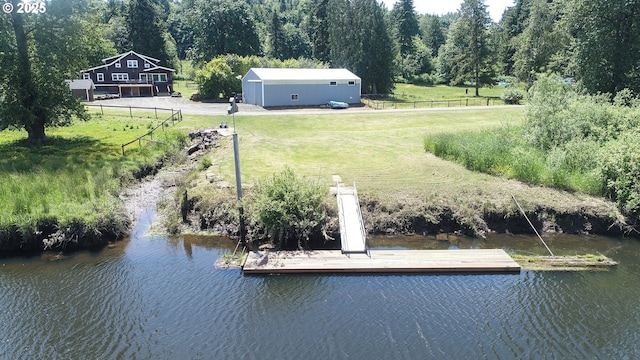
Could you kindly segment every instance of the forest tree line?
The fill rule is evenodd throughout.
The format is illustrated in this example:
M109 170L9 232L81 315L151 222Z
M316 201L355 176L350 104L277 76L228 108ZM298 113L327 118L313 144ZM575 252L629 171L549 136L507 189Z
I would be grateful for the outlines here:
M497 23L490 20L485 0L463 0L457 12L441 16L416 13L413 0L398 0L391 9L374 0L49 0L44 14L1 14L0 19L0 88L3 100L0 109L0 129L16 123L16 115L27 109L17 124L32 123L34 113L48 124L53 124L69 117L68 104L61 108L62 100L24 102L26 98L43 95L54 98L65 78L77 78L79 70L98 65L101 59L132 50L161 60L161 65L180 69L180 60L191 60L198 70L214 59L231 54L243 57L263 57L276 60L303 59L300 63L320 63L326 66L347 68L362 78L363 94L389 94L396 82L460 84L476 84L476 96L481 86L494 84L499 80L521 83L528 89L540 74L551 72L576 81L591 93L616 93L626 88L640 92L640 0L516 0Z

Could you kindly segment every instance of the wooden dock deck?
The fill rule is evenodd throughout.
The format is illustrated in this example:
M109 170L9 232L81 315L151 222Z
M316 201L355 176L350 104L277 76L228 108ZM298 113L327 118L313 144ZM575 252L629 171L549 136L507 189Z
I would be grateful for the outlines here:
M297 251L293 252L272 252L265 255L250 253L243 267L244 274L331 273L519 273L521 267L507 253L500 249L474 249L472 250L371 250L368 256L364 254L342 254L340 250Z

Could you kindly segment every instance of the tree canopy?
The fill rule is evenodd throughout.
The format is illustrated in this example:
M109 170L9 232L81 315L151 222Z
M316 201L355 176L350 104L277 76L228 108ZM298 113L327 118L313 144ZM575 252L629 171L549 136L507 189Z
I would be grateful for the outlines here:
M387 94L393 91L395 81L427 81L475 86L477 96L481 86L494 84L499 78L524 83L528 89L542 73L552 72L575 80L586 92L615 94L627 88L640 93L640 0L589 1L585 0L515 0L497 24L490 20L484 0L464 0L458 12L440 16L415 13L413 0L398 0L391 10L374 0L50 0L44 14L1 14L0 24L0 128L25 128L32 143L40 143L46 140L45 127L67 124L75 116L83 116L81 108L67 90L64 80L77 78L79 70L98 65L101 59L131 50L160 59L165 66L177 67L177 60L194 60L195 68L213 74L223 65L208 64L219 56L263 56L278 60L297 59L304 63L347 68L362 78L363 93Z
M42 144L46 142L45 127L67 124L74 116L85 118L84 107L74 98L64 80L76 77L77 65L84 65L90 61L89 56L103 55L111 52L112 48L106 46L99 35L91 28L91 24L85 20L83 2L70 0L66 2L51 2L45 14L29 15L13 12L8 16L0 18L1 45L0 54L0 87L1 91L0 112L0 129L12 128L23 129L27 131L29 143ZM18 1L14 0L14 4L17 8Z

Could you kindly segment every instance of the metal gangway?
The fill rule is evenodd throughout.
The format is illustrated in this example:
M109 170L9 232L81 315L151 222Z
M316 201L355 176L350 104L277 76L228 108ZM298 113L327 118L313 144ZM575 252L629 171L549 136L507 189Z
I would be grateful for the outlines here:
M368 249L366 245L366 232L360 208L359 201L355 184L351 187L344 187L341 182L337 182L337 190L336 194L339 213L340 232L341 240L341 249L343 254L362 253L368 254Z

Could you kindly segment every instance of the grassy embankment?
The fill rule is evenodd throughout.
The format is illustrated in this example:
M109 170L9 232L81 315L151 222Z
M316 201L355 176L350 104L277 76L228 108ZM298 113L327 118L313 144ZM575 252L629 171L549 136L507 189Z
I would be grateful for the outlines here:
M167 150L167 146L145 146L138 148L137 144L128 148L126 156L122 156L120 145L145 133L161 120L150 119L154 114L135 113L133 119L122 116L97 116L91 109L92 117L90 121L76 123L69 127L48 129L49 143L40 147L29 146L24 140L27 134L22 131L0 131L0 227L0 253L10 251L41 251L43 244L55 248L71 248L98 245L121 238L127 231L130 221L118 197L119 192L129 181L154 167ZM171 141L177 140L176 132L159 130L156 138Z
M460 108L448 110L383 112L331 111L321 115L292 114L259 116L235 116L239 135L243 183L249 186L289 166L299 176L310 178L327 187L332 186L331 175L339 173L346 184L356 183L361 199L367 230L379 233L461 231L480 234L490 229L497 230L530 231L510 198L513 193L537 222L572 221L578 232L593 218L602 218L608 225L617 220L616 206L606 201L581 194L528 185L516 181L474 172L425 152L423 140L429 134L464 131L471 129L496 129L508 124L521 124L523 108ZM195 207L213 218L220 215L220 203L210 199L222 197L233 200L234 186L222 191L204 180L206 171L234 185L233 156L231 138L224 138L210 154L212 166L189 179L186 185L196 201ZM184 122L179 126L202 127L212 123L205 118L192 117L194 122ZM207 211L216 206L218 211ZM203 222L215 222L214 218ZM196 223L203 224L202 218Z
M621 91L614 97L605 94L588 95L552 76L539 79L532 91L533 96L525 113L525 120L522 126L503 127L492 131L470 131L430 135L425 140L425 149L437 155L459 163L472 170L520 180L532 184L537 184L610 198L616 202L621 213L625 215L629 224L628 231L638 232L633 228L640 219L640 143L638 135L640 131L640 101L628 90Z

